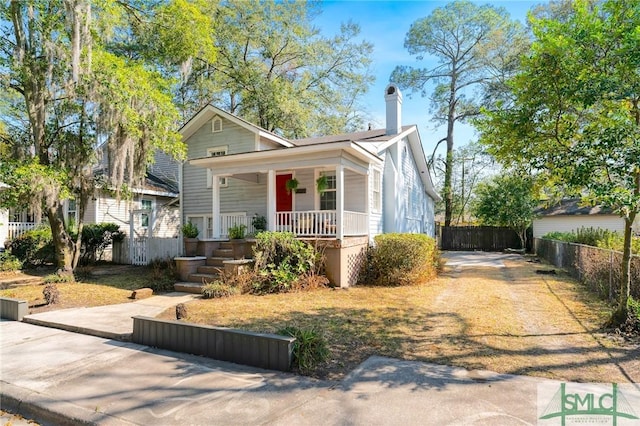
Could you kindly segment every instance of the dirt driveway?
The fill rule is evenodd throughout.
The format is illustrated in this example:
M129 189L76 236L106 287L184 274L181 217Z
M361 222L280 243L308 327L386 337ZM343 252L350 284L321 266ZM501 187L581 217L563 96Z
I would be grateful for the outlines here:
M446 288L438 295L432 307L432 313L438 322L424 343L441 356L440 363L488 369L496 371L576 381L627 382L640 382L640 346L616 341L598 330L607 314L605 305L595 300L576 283L563 275L539 275L535 270L550 270L549 266L532 263L522 256L490 253L448 252L443 255L447 259Z

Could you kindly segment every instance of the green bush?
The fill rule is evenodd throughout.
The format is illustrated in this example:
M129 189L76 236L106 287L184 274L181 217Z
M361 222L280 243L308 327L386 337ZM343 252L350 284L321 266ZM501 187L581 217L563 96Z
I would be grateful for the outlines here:
M45 284L68 283L76 282L75 281L74 275L70 273L67 274L63 273L62 274L58 273L53 273L55 274L50 274L46 276L42 279Z
M298 369L303 374L307 374L313 370L317 365L327 360L330 354L326 340L318 330L314 328L306 329L300 329L296 327L290 326L276 332L277 334L296 338L293 347L293 367Z
M296 239L292 233L280 232L261 232L256 237L256 244L254 251L256 279L251 290L252 293L257 294L273 293L290 291L296 287L296 282L302 277L309 274L314 274L320 271L322 267L323 257L314 247L300 240Z
M9 249L11 254L23 262L24 266L36 266L52 262L55 258L55 253L53 244L52 235L50 227L46 225L43 225L26 232L14 239L9 244Z
M202 293L203 299L220 298L240 294L241 292L240 288L234 286L220 281L215 281L210 283L205 284L202 289Z
M188 222L182 226L182 229L183 237L188 238L197 238L199 231L196 225L189 221L190 222Z
M434 239L423 234L407 234L392 233L388 234L382 234L375 237L375 246L369 251L364 273L360 281L366 284L389 286L402 285L409 285L422 283L434 277L437 272L439 256Z
M246 225L242 224L235 224L235 225L229 228L228 229L228 234L230 239L241 239L245 238L245 233L247 228Z
M88 224L83 226L82 235L82 251L81 264L86 265L101 260L105 249L114 241L119 240L123 234L119 229L118 225L114 223L100 223L98 224Z
M624 239L624 235L620 233L600 228L586 228L582 227L574 232L551 232L546 234L541 238L547 239L592 246L619 251L623 251ZM632 237L632 253L640 254L640 238L636 237Z
M267 227L267 221L265 216L259 216L256 214L252 220L252 224L256 232L256 233L264 231L266 231Z
M0 272L7 272L20 270L22 267L22 262L16 257L12 255L7 251L2 251L4 252L0 252Z

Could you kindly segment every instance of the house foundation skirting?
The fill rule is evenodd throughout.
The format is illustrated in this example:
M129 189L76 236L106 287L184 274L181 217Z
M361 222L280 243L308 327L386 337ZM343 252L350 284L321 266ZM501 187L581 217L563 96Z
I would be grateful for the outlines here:
M332 239L304 239L304 241L324 252L326 262L325 267L327 277L332 285L340 287L348 287L357 284L359 272L366 259L366 253L369 243L369 237L347 237L342 240Z

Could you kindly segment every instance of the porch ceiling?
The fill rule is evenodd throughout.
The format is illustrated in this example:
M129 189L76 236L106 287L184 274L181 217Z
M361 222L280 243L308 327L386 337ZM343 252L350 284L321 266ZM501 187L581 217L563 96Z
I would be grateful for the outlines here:
M351 142L340 142L288 148L228 155L219 157L208 157L189 160L189 163L197 167L215 169L215 175L222 176L227 176L250 173L266 172L271 169L284 170L318 167L329 167L341 165L358 173L363 174L368 173L369 163L382 164L382 160L377 156L367 151L358 145Z

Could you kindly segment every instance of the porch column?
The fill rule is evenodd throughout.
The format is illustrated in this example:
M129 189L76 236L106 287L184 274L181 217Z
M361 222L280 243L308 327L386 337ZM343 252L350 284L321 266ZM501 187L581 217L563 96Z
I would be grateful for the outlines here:
M220 197L219 176L214 174L212 169L212 182L211 186L212 190L212 235L211 237L215 239L221 238L220 219ZM206 217L203 224L206 229ZM205 238L209 238L206 235Z
M370 224L370 220L372 197L370 179L372 176L371 168L370 166L365 175L365 205L366 220L367 234L369 240L371 239Z
M267 191L267 225L269 231L276 231L276 173L274 169L268 170Z
M344 222L344 166L339 164L336 168L336 238L339 240L343 240L344 234L343 224Z

